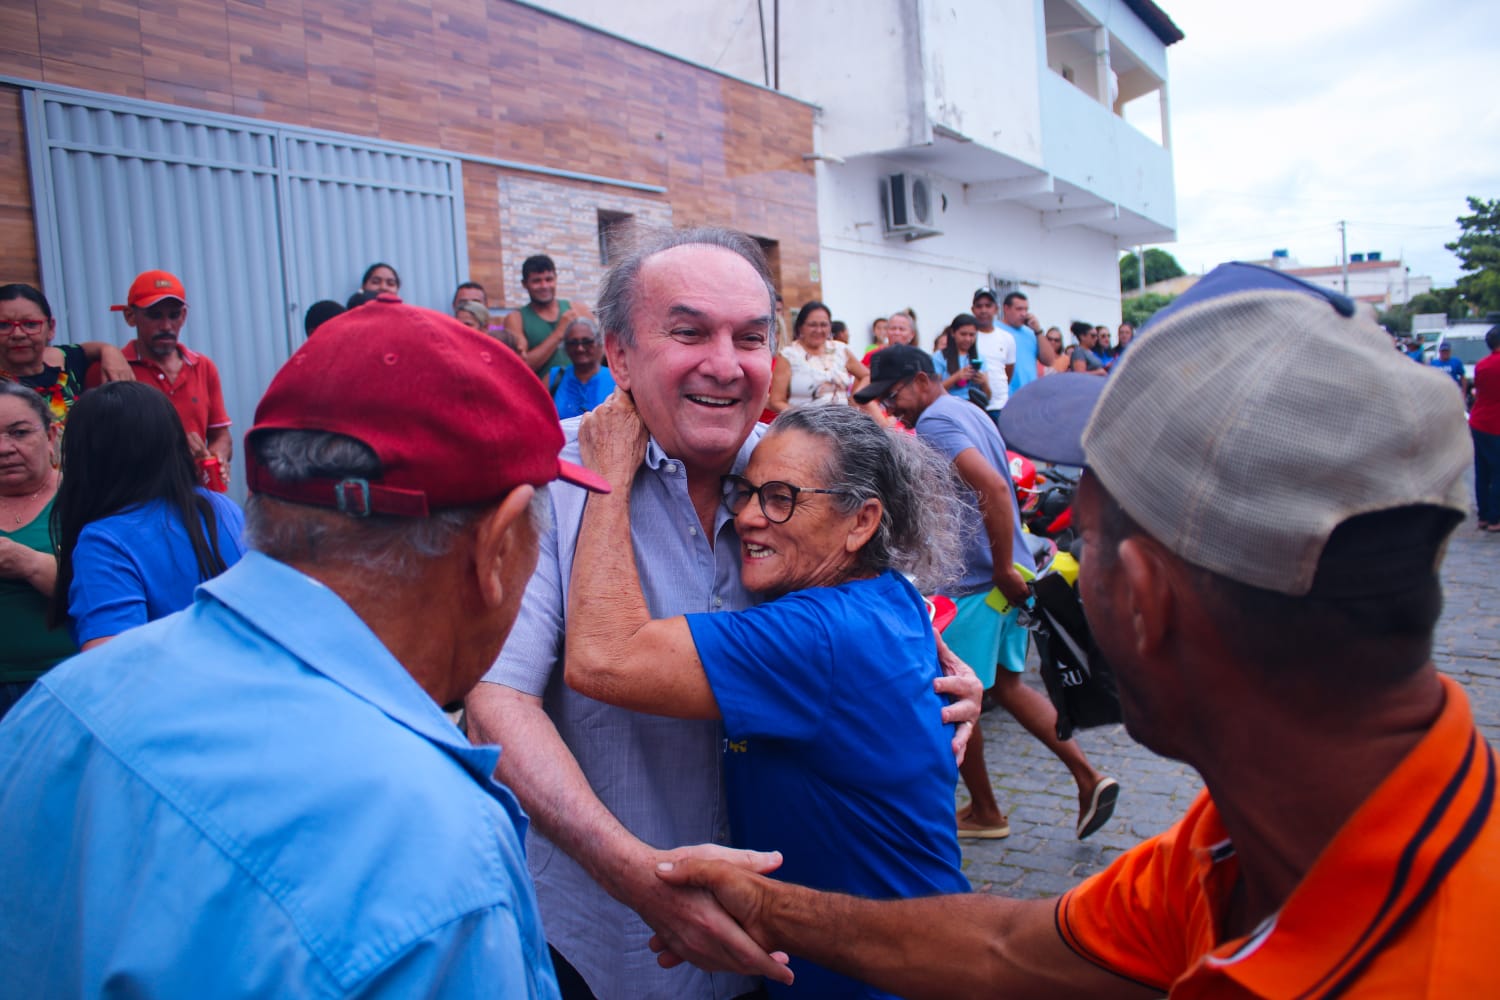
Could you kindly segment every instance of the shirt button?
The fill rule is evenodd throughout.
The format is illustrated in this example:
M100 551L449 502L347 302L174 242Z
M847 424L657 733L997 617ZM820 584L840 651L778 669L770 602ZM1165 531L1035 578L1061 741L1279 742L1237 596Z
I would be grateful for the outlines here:
M665 466L665 470L667 473L675 475L677 471L677 467L675 463L669 463Z
M721 608L723 605L723 601L721 597L715 595L713 602L714 608Z
M690 536L695 536L699 533L696 526L690 526L688 532Z

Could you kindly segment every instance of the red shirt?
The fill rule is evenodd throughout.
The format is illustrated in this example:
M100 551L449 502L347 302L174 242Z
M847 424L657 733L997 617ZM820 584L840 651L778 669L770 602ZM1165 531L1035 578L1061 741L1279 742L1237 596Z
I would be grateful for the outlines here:
M1279 911L1246 937L1221 941L1218 928L1238 871L1233 847L1208 792L1201 793L1177 826L1123 854L1110 866L1060 899L1055 920L1065 942L1084 959L1181 1000L1197 998L1368 996L1480 997L1500 995L1500 966L1493 957L1494 918L1500 911L1500 810L1495 809L1496 756L1475 727L1464 690L1444 676L1445 709L1416 747L1347 821Z
M1476 398L1468 418L1471 429L1483 433L1500 435L1500 353L1493 352L1476 363L1473 383Z
M164 370L152 359L139 357L137 341L131 340L122 350L138 381L155 385L169 397L187 432L195 433L206 441L209 429L229 426L231 422L224 404L219 375L214 364L210 359L179 344L177 348L184 363L175 380L170 380Z

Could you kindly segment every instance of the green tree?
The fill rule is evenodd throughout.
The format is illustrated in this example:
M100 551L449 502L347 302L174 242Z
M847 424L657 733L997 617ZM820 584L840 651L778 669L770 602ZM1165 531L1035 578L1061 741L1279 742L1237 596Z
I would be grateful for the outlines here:
M1184 275L1185 271L1174 257L1165 251L1155 248L1147 248L1144 253L1145 272L1146 285ZM1133 251L1122 257L1119 262L1121 286L1121 291L1135 291L1139 286L1139 265L1137 255Z
M1402 305L1395 305L1391 309L1377 313L1377 322L1392 335L1404 336L1411 332L1413 311Z
M1408 315L1441 313L1455 319L1467 316L1469 312L1468 306L1464 303L1460 289L1455 288L1438 289L1413 296L1405 307Z
M1458 257L1465 274L1456 283L1465 300L1482 315L1500 309L1500 200L1485 200L1471 196L1465 199L1472 214L1460 216L1456 219L1461 229L1460 238L1444 245Z
M1139 296L1124 300L1122 304L1122 321L1131 323L1137 331L1157 312L1175 300L1176 296L1148 292Z

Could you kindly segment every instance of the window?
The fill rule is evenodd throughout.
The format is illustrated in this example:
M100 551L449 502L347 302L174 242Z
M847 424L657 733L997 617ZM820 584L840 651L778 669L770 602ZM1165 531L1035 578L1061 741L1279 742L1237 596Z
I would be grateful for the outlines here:
M633 218L631 214L602 210L597 211L597 224L600 266L608 266L613 260L611 248L615 240Z

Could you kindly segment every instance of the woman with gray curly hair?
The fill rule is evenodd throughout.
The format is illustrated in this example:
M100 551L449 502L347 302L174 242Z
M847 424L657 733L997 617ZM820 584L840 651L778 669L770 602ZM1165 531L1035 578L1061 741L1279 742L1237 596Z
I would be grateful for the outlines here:
M712 580L704 580L704 613L654 621L639 583L629 523L629 488L645 453L647 433L627 398L619 394L585 418L578 435L584 462L610 480L613 493L589 498L574 556L566 639L566 681L583 695L641 712L683 718L724 720L725 773L732 837L736 847L782 852L781 879L878 899L967 891L952 813L956 766L933 682L939 673L937 642L918 586L933 588L953 578L960 564L961 503L945 461L909 435L888 433L863 411L849 407L794 408L779 415L740 474L722 478L723 517L734 516L740 547L742 582L765 602L741 613L712 613ZM837 974L794 958L795 994L815 997L881 995Z

